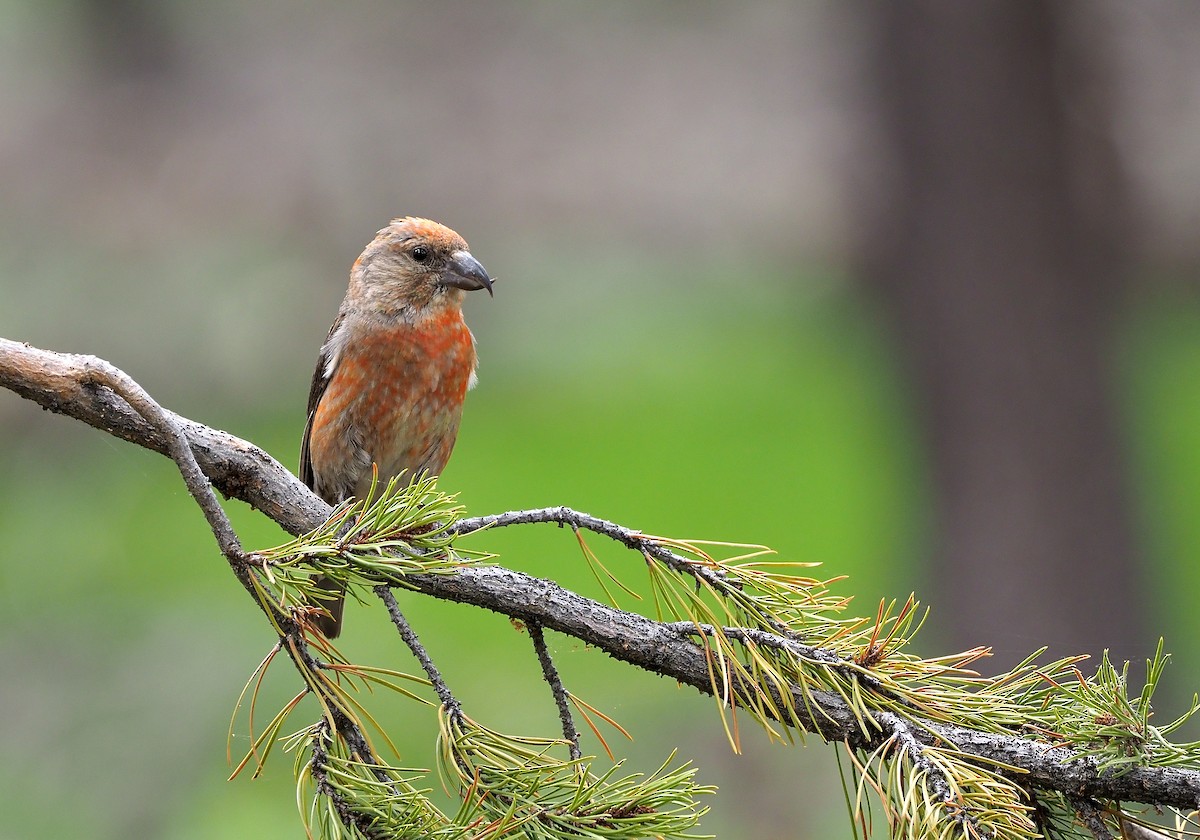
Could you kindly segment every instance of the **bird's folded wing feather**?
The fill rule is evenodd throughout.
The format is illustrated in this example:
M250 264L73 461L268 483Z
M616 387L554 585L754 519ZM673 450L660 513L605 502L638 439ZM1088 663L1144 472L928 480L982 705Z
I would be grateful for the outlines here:
M344 316L340 312L332 326L319 354L310 389L307 408L307 417L302 439L299 472L299 478L311 489L316 489L310 451L310 437L316 411L322 397L332 377L336 363L331 364L331 339L341 325Z

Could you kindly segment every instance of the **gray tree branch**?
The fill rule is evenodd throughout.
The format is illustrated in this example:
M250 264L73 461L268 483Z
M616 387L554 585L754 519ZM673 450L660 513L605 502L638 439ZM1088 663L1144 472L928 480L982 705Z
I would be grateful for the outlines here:
M432 597L478 606L575 637L617 659L710 693L712 688L704 652L679 625L662 623L586 599L551 582L497 566L479 566L448 574L411 576L409 584ZM1024 786L1059 791L1078 799L1111 800L1169 806L1187 810L1200 807L1200 772L1164 767L1137 767L1118 775L1099 772L1094 761L1045 742L925 721L907 731L914 744L952 745L990 767L999 764L1018 768L1017 781ZM54 353L0 338L0 385L54 412L70 416L120 438L171 456L172 436L145 419L122 396L90 375L100 361L92 357ZM283 466L249 442L165 411L172 424L187 439L199 467L221 493L249 504L295 535L319 526L332 511ZM799 687L793 687L791 707L796 709L800 725L826 739L847 741L853 748L872 749L893 733L883 720L876 736L864 735L848 706L836 695L812 692L819 718L812 717ZM474 530L484 524L551 522L596 530L640 551L637 532L562 507L539 511L515 512L460 522L462 531Z

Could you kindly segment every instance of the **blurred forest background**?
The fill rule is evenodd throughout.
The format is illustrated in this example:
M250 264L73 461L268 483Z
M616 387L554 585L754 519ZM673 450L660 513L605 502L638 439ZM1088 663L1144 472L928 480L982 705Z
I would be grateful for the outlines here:
M992 644L998 670L1046 643L1054 654L1109 649L1140 666L1161 633L1176 656L1160 714L1173 718L1200 684L1194 576L1200 521L1200 6L1183 0L1152 2L527 2L192 3L143 0L0 1L0 335L57 350L94 353L126 369L169 409L246 438L295 465L311 368L358 251L392 215L428 215L458 229L498 281L495 300L471 297L466 312L481 347L480 387L469 397L460 443L442 482L474 513L562 503L661 535L769 543L788 559L822 562L861 615L913 590L934 610L919 644L924 654ZM0 837L298 837L289 758L275 755L262 780L226 782L224 730L242 683L270 646L268 630L232 579L171 463L0 394ZM745 732L745 755L731 755L710 701L554 639L568 687L630 728L633 766L650 771L677 745L721 791L703 827L725 838L849 836L831 748L785 749ZM406 598L411 617L474 718L516 732L554 732L555 715L526 639L494 615ZM601 596L568 532L550 528L474 538L507 565ZM345 648L353 660L413 669L379 610L350 609ZM407 764L431 766L433 716L408 706L395 709ZM247 546L275 545L284 535L236 503L229 505ZM638 580L640 562L593 541L610 567ZM269 679L270 704L296 690L283 665Z

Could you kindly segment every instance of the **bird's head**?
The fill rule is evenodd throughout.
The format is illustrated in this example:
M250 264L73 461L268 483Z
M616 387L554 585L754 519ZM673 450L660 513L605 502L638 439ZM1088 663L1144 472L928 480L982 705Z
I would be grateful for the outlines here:
M449 308L460 308L467 291L486 289L491 296L493 282L484 268L470 252L466 241L456 232L436 222L420 218L406 217L396 219L380 231L355 262L350 279L350 297L366 305L371 311L414 320L434 315Z

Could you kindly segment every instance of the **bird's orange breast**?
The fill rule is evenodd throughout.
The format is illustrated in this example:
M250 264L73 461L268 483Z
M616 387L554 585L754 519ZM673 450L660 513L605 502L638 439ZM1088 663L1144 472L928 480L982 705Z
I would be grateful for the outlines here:
M473 338L459 311L448 311L415 325L363 329L348 336L327 387L315 411L310 440L311 461L319 484L337 484L342 495L362 495L371 478L371 463L378 464L380 480L386 480L402 471L440 473L448 460L457 435L464 400L476 362Z

